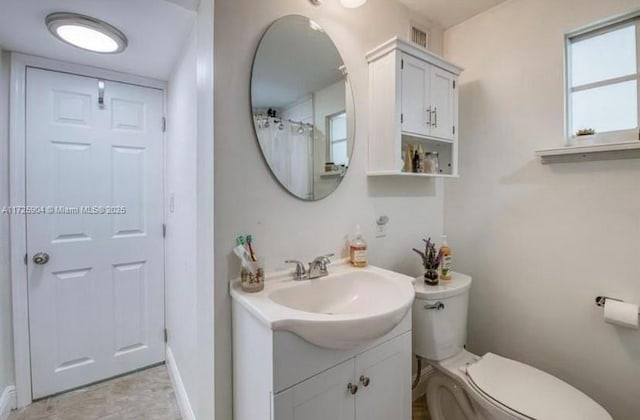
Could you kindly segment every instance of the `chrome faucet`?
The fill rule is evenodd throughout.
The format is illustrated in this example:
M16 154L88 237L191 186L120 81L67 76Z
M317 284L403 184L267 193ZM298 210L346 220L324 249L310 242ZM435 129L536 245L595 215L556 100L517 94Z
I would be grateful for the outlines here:
M296 270L294 274L294 280L297 281L303 280L307 278L307 274L303 263L297 260L286 260L285 263L290 264L296 264Z
M290 264L296 264L296 267L294 275L294 280L297 281L309 279L315 279L329 275L328 274L327 264L331 263L330 258L335 254L329 254L317 257L313 261L309 263L309 269L306 270L303 263L297 260L286 260L285 263Z
M327 268L327 264L331 263L329 257L331 257L335 254L329 254L317 257L309 264L308 277L309 279L313 279L326 276L329 274Z

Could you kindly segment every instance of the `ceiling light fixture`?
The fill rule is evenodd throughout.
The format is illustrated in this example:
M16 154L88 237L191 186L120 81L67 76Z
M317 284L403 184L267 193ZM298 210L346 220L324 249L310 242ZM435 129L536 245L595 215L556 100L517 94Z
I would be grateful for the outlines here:
M73 13L61 12L49 14L45 20L46 24L50 32L57 38L66 43L76 47L93 52L107 54L119 53L125 50L128 44L126 36L116 28L103 21L87 16Z
M365 4L367 0L341 0L341 3L344 7L349 8L357 8Z

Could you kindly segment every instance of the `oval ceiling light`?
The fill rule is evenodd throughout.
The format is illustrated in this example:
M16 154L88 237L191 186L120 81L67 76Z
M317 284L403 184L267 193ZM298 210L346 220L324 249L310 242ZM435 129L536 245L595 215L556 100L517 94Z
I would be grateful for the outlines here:
M350 8L356 8L361 6L365 4L367 0L341 0L341 4L345 7Z
M55 37L68 44L89 51L106 54L118 53L124 51L128 44L126 36L116 28L103 21L87 16L73 13L59 12L48 15L45 21L49 30Z

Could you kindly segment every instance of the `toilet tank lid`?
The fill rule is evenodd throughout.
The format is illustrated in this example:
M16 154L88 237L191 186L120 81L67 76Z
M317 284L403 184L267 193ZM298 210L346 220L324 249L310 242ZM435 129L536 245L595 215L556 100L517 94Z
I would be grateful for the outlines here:
M479 361L467 367L467 375L475 387L490 398L504 406L527 417L535 419L593 420L612 420L611 416L597 403L580 391L563 381L547 373L525 364L490 353L486 353Z
M444 298L458 295L467 291L470 287L472 280L470 276L460 273L452 272L452 280L440 280L438 285L434 286L426 285L422 277L416 278L415 285L415 298L423 300L441 299Z

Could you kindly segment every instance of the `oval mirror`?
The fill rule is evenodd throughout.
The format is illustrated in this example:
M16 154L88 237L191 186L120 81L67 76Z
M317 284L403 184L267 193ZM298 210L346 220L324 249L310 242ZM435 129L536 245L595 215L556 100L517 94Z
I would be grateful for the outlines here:
M294 15L281 18L274 22L262 37L254 58L251 83L251 95L252 115L257 139L263 155L274 177L289 192L302 200L319 200L329 195L338 187L349 167L354 141L354 114L353 99L345 65L337 49L325 31L314 21L303 16Z

